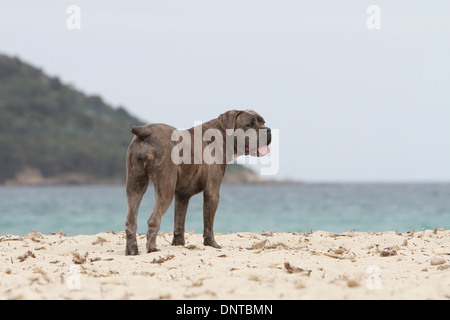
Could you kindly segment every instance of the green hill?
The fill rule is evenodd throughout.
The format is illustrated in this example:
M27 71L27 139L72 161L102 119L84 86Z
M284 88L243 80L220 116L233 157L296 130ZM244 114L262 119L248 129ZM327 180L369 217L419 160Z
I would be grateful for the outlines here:
M0 183L13 180L27 172L33 177L52 178L56 182L92 182L103 180L113 181L123 179L125 170L124 162L126 149L131 139L130 126L143 122L128 114L123 108L115 109L108 105L99 96L88 96L70 86L62 84L58 77L49 77L40 70L15 58L0 55Z
M125 154L132 136L129 129L133 126L144 122L129 114L124 108L114 108L105 103L100 96L88 96L68 85L64 84L56 77L50 77L41 70L21 61L17 58L0 55L0 184L94 183L120 183L125 181ZM258 176L250 170L239 166L230 166L226 181L241 183L258 181Z

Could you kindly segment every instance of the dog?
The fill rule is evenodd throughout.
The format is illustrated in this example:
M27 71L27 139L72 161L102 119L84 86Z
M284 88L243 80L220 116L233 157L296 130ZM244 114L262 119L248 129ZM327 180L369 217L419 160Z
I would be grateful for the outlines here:
M194 195L203 192L204 201L203 208L204 229L203 233L204 245L220 248L214 238L213 226L215 214L219 203L220 189L228 163L241 155L247 155L259 157L263 156L270 152L269 145L271 141L271 129L265 126L265 122L262 116L252 110L230 110L207 122L187 130L179 130L169 125L156 123L142 126L135 126L130 130L134 135L127 152L126 163L127 174L126 179L126 191L128 206L128 211L125 224L126 230L126 255L139 255L136 236L138 211L141 201L150 181L153 181L156 201L153 211L148 221L148 227L146 249L147 253L157 251L156 240L162 219L175 197L175 209L174 228L172 245L184 245L185 219L190 198ZM184 144L183 155L184 162L174 161L174 155L179 155L180 143L173 137L182 136ZM211 162L211 159L198 159L197 155L208 154L213 143L216 148L211 153L215 161ZM194 136L199 133L206 136L208 132L213 133L214 141L210 143L204 137L199 139ZM256 144L247 133L252 131L257 133Z

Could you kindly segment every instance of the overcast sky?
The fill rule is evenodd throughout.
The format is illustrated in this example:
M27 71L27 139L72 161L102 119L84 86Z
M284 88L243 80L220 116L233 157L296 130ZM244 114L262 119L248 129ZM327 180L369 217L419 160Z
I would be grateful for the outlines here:
M20 58L90 94L98 94L114 106L122 105L134 115L149 122L165 122L181 128L191 127L195 120L207 121L230 109L254 109L264 117L268 126L279 131L280 168L277 177L316 181L450 181L450 1L393 1L243 0L233 1L197 0L57 1L2 1L0 8L0 51ZM80 30L67 29L67 7L74 4L80 7ZM369 30L366 21L372 14L366 11L371 4L380 8L380 29Z

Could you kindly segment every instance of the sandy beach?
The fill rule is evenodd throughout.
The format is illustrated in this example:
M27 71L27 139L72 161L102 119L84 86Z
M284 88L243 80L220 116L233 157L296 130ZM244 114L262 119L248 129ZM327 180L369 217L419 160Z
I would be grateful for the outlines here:
M124 256L125 236L123 232L92 235L67 236L63 234L46 235L36 232L24 236L6 235L0 236L0 299L450 299L450 230L425 230L400 234L393 231L380 233L350 232L340 234L318 231L308 234L265 232L261 234L249 233L216 234L216 239L223 249L217 249L202 246L202 234L186 233L186 246L171 247L172 233L163 233L158 236L157 242L160 252L145 254L145 234L138 237L140 256Z

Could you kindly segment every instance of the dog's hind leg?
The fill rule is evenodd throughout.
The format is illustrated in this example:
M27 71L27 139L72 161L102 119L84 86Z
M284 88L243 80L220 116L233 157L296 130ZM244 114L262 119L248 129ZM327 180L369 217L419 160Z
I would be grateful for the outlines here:
M177 174L176 167L173 167L170 173L165 173L163 177L154 180L155 182L155 198L156 202L152 213L148 221L147 244L146 249L147 253L157 251L156 244L156 239L158 231L159 231L162 218L169 208L174 196Z
M126 192L128 204L128 211L125 225L126 227L126 248L125 255L138 255L138 249L136 236L137 226L137 218L140 205L142 198L148 187L149 179L146 174L138 176L130 174L127 178Z

